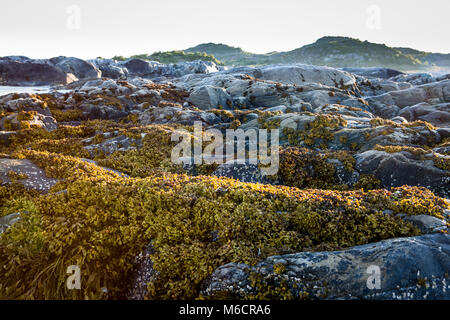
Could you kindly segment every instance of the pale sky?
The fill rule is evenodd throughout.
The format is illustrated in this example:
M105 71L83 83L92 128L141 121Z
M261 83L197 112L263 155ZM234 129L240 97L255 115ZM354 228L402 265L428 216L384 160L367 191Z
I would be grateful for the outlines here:
M35 58L45 58L62 55L84 58L108 57L187 48L205 42L225 43L252 52L260 53L291 50L316 41L320 37L328 35L348 36L391 46L410 47L426 51L450 53L450 0L444 0L281 0L130 0L0 0L0 56L13 55L23 55Z

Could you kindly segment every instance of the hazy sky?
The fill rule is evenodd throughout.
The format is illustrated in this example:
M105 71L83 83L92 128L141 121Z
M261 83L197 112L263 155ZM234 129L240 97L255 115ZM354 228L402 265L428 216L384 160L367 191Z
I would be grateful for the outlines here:
M187 48L205 42L223 43L241 47L245 50L260 53L290 50L315 41L324 35L335 35L348 36L392 46L405 46L427 51L450 53L450 0L444 0L306 0L158 0L0 0L0 56L11 55L24 55L34 58L40 58L62 55L89 58L100 56L126 55Z

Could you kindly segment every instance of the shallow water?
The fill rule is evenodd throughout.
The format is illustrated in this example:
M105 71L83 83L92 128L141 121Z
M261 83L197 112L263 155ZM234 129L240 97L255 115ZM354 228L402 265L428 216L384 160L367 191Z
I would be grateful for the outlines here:
M0 96L6 95L12 93L44 93L55 92L55 91L63 93L71 90L56 90L56 89L49 86L33 86L35 87L29 86L0 86Z

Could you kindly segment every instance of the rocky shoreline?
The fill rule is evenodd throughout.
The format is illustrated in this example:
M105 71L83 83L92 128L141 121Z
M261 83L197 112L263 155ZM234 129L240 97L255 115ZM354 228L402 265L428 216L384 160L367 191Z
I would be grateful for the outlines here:
M0 298L91 299L180 299L236 297L240 299L450 299L449 187L450 183L450 75L436 77L428 73L408 74L385 68L334 68L301 64L269 65L258 67L221 67L211 62L195 61L168 65L137 59L118 61L105 59L85 60L65 57L37 60L21 57L0 57L0 86L53 86L48 93L13 93L0 96L0 263ZM172 133L184 130L191 132L195 122L201 122L206 129L280 130L280 168L276 176L261 177L258 165L230 162L218 165L181 166L171 163ZM63 288L67 265L81 265L85 287L78 293ZM372 291L367 285L367 268L375 264L381 272L380 286Z

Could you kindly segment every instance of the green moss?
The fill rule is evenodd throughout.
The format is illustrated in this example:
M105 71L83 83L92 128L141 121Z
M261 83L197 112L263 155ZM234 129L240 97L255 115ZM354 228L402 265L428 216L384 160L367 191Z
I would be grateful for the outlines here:
M62 110L56 109L51 109L52 116L55 118L57 122L63 122L78 121L82 119L83 112L79 109Z
M406 123L402 123L400 124L393 121L381 118L375 118L370 121L371 126L373 127L386 126L392 128L424 128L431 131L432 130L436 130L437 128L431 124L425 121L418 120L416 121Z
M241 123L239 120L235 119L235 121L234 119L230 126L230 129L235 129L240 128L238 127L242 124Z
M338 116L332 115L317 115L315 119L311 122L306 124L304 130L297 130L287 127L283 129L283 133L288 139L289 144L296 146L301 146L302 141L306 146L313 146L319 142L321 143L322 147L326 147L326 142L333 140L334 136L334 131L338 130L339 128L348 126L346 120L339 115Z
M286 266L285 265L281 263L278 263L273 266L273 268L274 272L279 275L284 273L286 269Z
M435 166L443 170L450 170L450 159L448 158L442 158L436 157L435 156L434 161Z
M340 143L344 145L347 144L348 141L348 137L346 136L341 136L339 139Z
M399 146L395 145L383 146L377 145L372 149L391 153L395 153L405 151L410 153L416 156L423 159L424 155L429 153L429 151L427 151L421 148L412 147L408 146Z
M23 180L28 178L28 175L23 173L17 172L10 170L7 174L9 179L12 180Z
M14 129L14 128L10 120L8 119L4 119L4 123L3 124L5 131L13 131Z
M310 150L305 148L290 147L280 150L280 169L276 178L282 179L284 185L300 188L341 189L347 189L348 186L338 184L335 175L336 170L334 165L326 160L331 159L336 159L342 162L346 170L350 171L354 171L355 160L350 152L343 151L327 152L319 152Z
M16 212L33 211L30 209L34 208L34 204L32 201L33 197L37 196L38 193L32 190L25 188L24 185L17 181L17 179L13 179L9 184L4 186L0 186L0 216L5 216Z
M388 146L384 146L376 145L373 149L390 153L395 153L404 151L410 153L420 160L424 160L426 159L425 155L428 155L427 159L432 159L436 167L446 171L450 170L450 158L446 157L441 157L430 151L421 148L406 146L394 146L392 145Z
M378 189L382 187L381 181L371 174L361 174L358 181L357 182L354 186L355 189L362 189L365 191L376 189Z
M249 276L249 284L253 290L253 292L248 294L240 299L257 300L290 300L294 299L294 295L292 293L288 282L284 279L277 275L267 275L265 276L259 273L255 272L251 272ZM306 299L308 296L305 292L300 299Z
M33 120L35 115L38 113L35 111L20 111L17 116L17 120L20 121L26 121Z
M105 167L111 168L130 175L134 177L145 177L155 172L155 170L164 170L174 172L185 172L180 165L174 165L171 160L171 152L176 143L171 141L171 135L175 128L168 126L161 126L156 125L148 126L145 130L146 135L142 140L143 144L142 148L125 151L117 151L110 155L103 158L98 158L99 164Z

